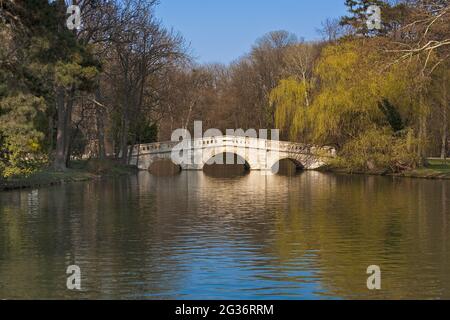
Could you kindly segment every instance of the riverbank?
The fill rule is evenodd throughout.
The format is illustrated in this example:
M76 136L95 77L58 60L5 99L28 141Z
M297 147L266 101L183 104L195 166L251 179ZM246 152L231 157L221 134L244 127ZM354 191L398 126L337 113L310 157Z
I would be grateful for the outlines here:
M138 171L134 166L124 166L112 160L90 160L88 161L75 161L70 163L70 168L65 171L56 171L51 168L45 168L26 177L18 177L0 181L0 191L3 191L17 189L42 187L67 183L74 182L88 181L108 177L113 177L134 174Z
M134 174L137 172L137 168L133 166L124 166L112 160L90 160L88 161L78 161L72 162L70 168L62 172L53 170L52 168L45 168L27 177L14 178L0 181L0 191L29 188L34 188L62 184L66 183L87 181L109 177L114 177ZM353 171L343 168L327 168L323 171L334 173L343 174L380 175L412 178L433 179L450 179L450 160L432 159L428 159L428 163L426 167L394 174L383 171Z
M395 174L395 176L409 177L414 178L439 179L450 179L450 160L437 159L433 158L434 159L428 159L428 163L426 167L420 168L413 170L403 172L399 174Z
M326 168L325 171L334 173L345 174L377 175L414 178L429 179L450 179L450 160L444 160L435 158L427 159L428 163L425 167L404 171L400 173L390 173L383 170L363 171L354 171L344 168L333 168L335 167Z

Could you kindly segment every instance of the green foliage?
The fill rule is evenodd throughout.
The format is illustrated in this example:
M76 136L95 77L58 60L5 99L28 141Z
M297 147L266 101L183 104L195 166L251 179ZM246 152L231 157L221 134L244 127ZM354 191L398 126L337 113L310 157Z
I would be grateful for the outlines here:
M419 109L414 83L410 81L409 68L393 67L389 68L383 67L383 56L372 39L353 39L331 44L323 48L321 55L314 68L313 77L316 81L315 86L307 85L292 78L283 79L271 93L270 97L276 108L276 124L280 129L289 130L292 139L298 138L305 143L309 141L319 144L334 144L344 160L341 165L359 170L374 168L385 168L390 171L396 171L402 168L414 167L416 163L414 155L418 144L414 139L412 130L406 130L408 121L415 118ZM305 93L311 91L309 106L306 106ZM409 132L408 136L402 133Z
M415 151L417 145L417 141L412 141L411 136L407 133L396 137L391 130L386 128L374 128L368 130L346 144L343 148L337 161L342 166L352 170L370 171L385 170L392 172L399 172L404 170L416 168L418 166L420 159Z
M100 68L99 63L94 59L89 46L80 43L75 34L65 27L65 3L60 1L49 2L45 0L19 1L1 7L4 12L0 12L0 70L0 150L1 163L0 176L10 176L30 173L37 166L48 160L53 139L45 139L45 135L52 134L50 118L56 121L55 94L58 88L63 88L74 95L82 91L88 91L95 87Z
M135 129L137 130L136 134L138 138L136 143L149 143L156 142L157 140L158 130L157 125L153 123L149 125L148 121L139 121L139 126Z
M321 84L320 90L315 98L311 111L311 118L315 120L313 136L314 140L321 143L333 143L338 146L357 136L375 121L379 121L382 115L377 106L380 94L379 82L382 76L373 68L373 64L376 59L375 52L365 49L361 41L350 41L326 47L323 51L320 59L315 69L315 73L320 80Z
M379 6L383 10L389 7L386 1L378 0L346 0L345 4L350 15L346 16L341 19L341 25L349 25L353 27L356 33L366 35L373 33L377 34L380 31L376 30L372 31L368 29L367 24L368 15L367 12L368 8L373 5Z
M84 67L79 64L74 62L64 63L60 61L56 63L55 73L56 77L56 83L65 87L75 86L80 87L86 81L94 81L99 71L93 66L88 67Z
M36 128L36 123L45 111L45 104L43 99L28 95L21 95L5 98L0 101L0 159L1 165L0 170L0 176L10 177L11 176L29 174L46 159L41 154L44 134Z
M379 101L379 107L385 116L386 120L389 124L394 132L396 132L400 131L404 129L404 126L403 121L400 114L397 110L387 99L383 99L380 103Z
M142 118L136 120L133 124L129 134L129 145L134 143L139 144L151 143L157 141L158 131L158 126L154 123L150 123L146 118Z
M288 131L290 138L294 139L307 127L307 106L306 102L308 86L310 86L304 81L297 81L295 78L291 77L290 78L281 80L278 86L270 92L270 104L274 104L276 106L275 117L275 125L283 131ZM291 128L290 124L295 117L294 124Z

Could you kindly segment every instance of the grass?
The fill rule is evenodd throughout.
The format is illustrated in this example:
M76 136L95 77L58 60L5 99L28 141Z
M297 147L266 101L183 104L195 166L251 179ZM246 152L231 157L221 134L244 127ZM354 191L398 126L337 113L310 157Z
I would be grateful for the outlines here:
M436 179L450 179L450 159L445 160L436 158L429 158L426 166L425 167L403 172L403 173L399 174L400 176L411 177L421 178Z
M112 160L90 160L88 161L75 161L70 163L70 168L65 171L56 171L51 168L45 168L28 176L11 178L0 182L0 190L6 190L26 188L32 188L67 183L93 180L105 177L112 177L131 174L136 172L137 168L130 166L124 166Z
M437 170L444 173L450 173L450 159L442 160L444 159L438 159L432 158L434 159L428 159L429 165L428 163L428 168L435 170Z
M450 159L445 160L437 158L428 158L426 166L412 170L404 171L400 173L388 173L387 170L383 170L361 171L353 171L349 169L336 166L330 166L323 169L325 171L341 174L351 174L374 175L385 175L401 177L419 178L432 179L450 179Z

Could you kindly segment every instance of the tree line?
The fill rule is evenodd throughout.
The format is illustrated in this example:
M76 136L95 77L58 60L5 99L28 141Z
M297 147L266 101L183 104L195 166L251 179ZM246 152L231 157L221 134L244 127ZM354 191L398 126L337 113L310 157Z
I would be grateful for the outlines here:
M228 65L215 64L199 65L189 54L189 50L182 36L164 27L155 15L156 0L93 0L71 1L55 0L9 1L1 0L0 5L0 166L0 176L5 177L27 174L48 165L64 171L75 157L114 158L126 165L130 157L128 146L170 139L172 131L177 128L192 128L194 120L203 120L203 126L224 130L228 128L280 128L283 139L336 147L339 153L338 164L363 169L383 167L395 171L422 165L426 156L435 155L446 157L448 153L449 99L449 6L446 0L415 0L393 1L369 0L345 0L349 16L323 22L320 32L324 37L322 41L307 42L286 31L269 32L256 41L250 52ZM69 30L66 25L67 7L71 4L80 5L82 25L78 30ZM369 29L367 23L367 7L378 4L382 13L382 29Z
M184 73L181 82L189 84L190 101L182 101L187 97L182 89L173 98L171 118L159 127L163 137L168 139L172 128L188 125L193 118L205 120L209 127L226 128L279 128L283 139L321 145L330 145L338 149L339 158L332 164L357 170L386 170L395 172L423 166L429 156L447 157L449 152L449 119L450 9L447 1L435 0L408 1L347 0L348 15L338 19L327 19L319 30L323 37L321 41L307 42L286 31L271 32L258 39L250 52L230 65L204 65ZM370 28L368 8L373 5L379 6L382 14L381 28Z
M131 0L118 1L92 0L66 2L62 1L33 0L29 1L0 1L1 26L0 77L1 81L0 94L0 171L4 177L29 172L50 162L56 170L65 170L73 156L89 154L104 159L108 154L118 158L125 164L128 160L128 145L147 139L153 139L156 114L160 113L163 85L166 74L171 67L188 61L184 41L181 36L164 28L154 14L155 1ZM82 25L78 30L69 30L66 25L67 9L71 3L80 7Z

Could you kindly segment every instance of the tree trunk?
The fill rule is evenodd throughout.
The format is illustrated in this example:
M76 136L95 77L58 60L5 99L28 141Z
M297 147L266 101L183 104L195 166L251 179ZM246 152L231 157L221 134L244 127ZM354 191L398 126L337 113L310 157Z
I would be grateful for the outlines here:
M72 112L74 100L74 95L76 89L72 88L67 96L64 87L60 86L56 90L57 118L57 134L55 156L53 163L54 169L60 171L65 171L68 167L70 147L70 129L72 117Z
M183 128L187 130L189 125L192 112L193 108L196 103L194 101L193 103L189 104L189 108L185 123Z
M444 109L443 120L443 124L441 140L441 158L445 160L447 158L447 154L448 134L448 126L447 111L448 110Z
M128 149L128 154L126 164L129 165L131 161L134 149L136 145L136 137L134 137L133 140Z
M98 155L99 159L105 159L106 157L105 145L104 124L103 117L103 113L101 110L97 109L96 113L97 121L96 120L97 125L97 129L98 149Z
M70 158L71 150L71 145L72 139L71 141L72 114L74 99L75 90L76 89L72 88L69 93L69 94L66 105L65 120L64 118L65 123L64 128L65 126L64 151L64 159L66 164L66 168L69 167Z
M103 159L106 158L105 143L105 136L104 121L103 117L104 115L104 111L101 106L97 106L96 111L96 124L97 128L98 150L98 155L99 159ZM100 89L99 87L96 91L96 100L101 103L101 98Z
M127 83L125 86L125 94L123 102L122 122L121 139L121 143L120 147L121 153L120 164L126 165L128 161L128 139L130 127L130 98L131 92L130 87ZM126 78L128 82L128 73L125 74Z
M422 166L426 164L426 151L427 129L427 116L428 114L426 106L424 100L423 93L420 98L419 129L419 138L418 155L420 159L420 161L419 165Z
M443 124L441 140L441 156L442 160L447 158L448 146L448 104L447 92L448 94L447 87L448 89L447 82L448 81L443 81L442 92L442 108L443 112L442 117ZM447 80L447 78L444 79Z
M48 135L49 139L48 144L48 155L51 157L52 154L54 149L54 140L53 142L54 134L54 122L53 115L50 115L48 119Z
M67 170L66 163L64 156L65 150L65 140L66 134L65 121L66 117L65 98L65 93L63 87L58 87L56 90L57 118L58 116L57 125L57 130L56 145L55 156L53 164L54 169L61 171Z
M121 157L120 162L125 165L127 164L128 152L128 144L129 126L130 126L127 113L124 116L122 129L121 144Z

